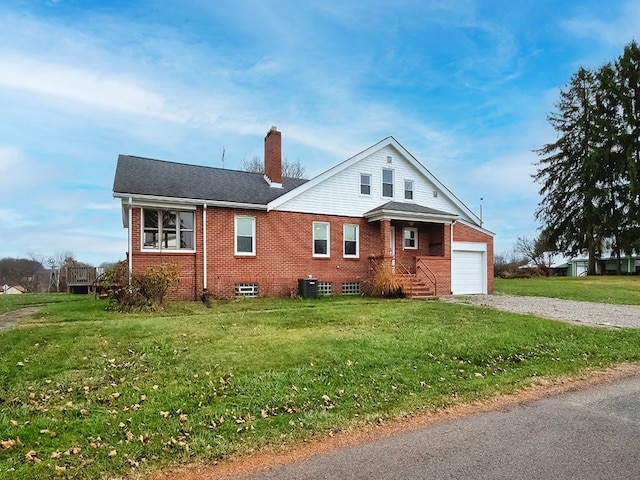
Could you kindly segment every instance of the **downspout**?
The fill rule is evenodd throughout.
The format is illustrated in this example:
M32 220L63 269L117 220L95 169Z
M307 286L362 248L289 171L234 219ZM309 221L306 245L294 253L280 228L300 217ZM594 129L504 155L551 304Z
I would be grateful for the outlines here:
M206 292L207 288L207 204L204 204L203 207L203 233L202 231L203 239L203 288Z
M453 258L452 258L454 235L454 227L455 219L450 225L450 240L449 259L450 257L449 274L450 279L449 282L449 288L450 286L449 292L452 296L453 292L452 290L453 276Z
M132 227L133 229L132 220L132 199L133 198L129 197L128 202L128 270L129 276L128 274L129 287L131 287L132 281L132 270L133 266L132 253L133 255L132 246Z

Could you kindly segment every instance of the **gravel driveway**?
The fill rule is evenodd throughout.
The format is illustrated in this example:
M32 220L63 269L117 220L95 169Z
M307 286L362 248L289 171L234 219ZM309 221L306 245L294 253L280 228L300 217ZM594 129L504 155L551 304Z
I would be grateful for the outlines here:
M499 295L470 295L468 296L457 296L441 297L441 301L469 304L479 306L485 306L517 313L531 314L546 318L605 327L623 327L640 328L640 306L632 305L619 305L595 303L542 297Z
M0 331L10 327L17 323L17 321L22 317L36 313L41 309L38 307L26 307L21 309L12 311L4 314L0 314Z

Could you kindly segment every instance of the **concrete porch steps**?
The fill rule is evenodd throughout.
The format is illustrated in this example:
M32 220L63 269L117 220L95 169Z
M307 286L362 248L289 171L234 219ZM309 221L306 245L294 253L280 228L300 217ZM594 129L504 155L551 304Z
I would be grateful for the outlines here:
M435 292L432 283L428 280L419 278L414 274L406 274L402 276L405 277L407 286L405 293L407 297L415 299L426 299L435 297Z

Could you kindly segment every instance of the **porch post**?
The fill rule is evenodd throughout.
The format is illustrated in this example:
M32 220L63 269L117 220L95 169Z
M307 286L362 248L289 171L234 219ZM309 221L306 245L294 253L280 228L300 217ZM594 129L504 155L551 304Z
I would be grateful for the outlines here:
M390 220L386 219L381 220L382 252L383 263L391 263L391 244L390 239L391 229Z

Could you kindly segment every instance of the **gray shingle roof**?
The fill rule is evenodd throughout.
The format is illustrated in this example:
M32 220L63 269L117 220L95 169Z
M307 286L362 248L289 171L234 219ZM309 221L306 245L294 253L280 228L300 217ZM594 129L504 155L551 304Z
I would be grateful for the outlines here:
M282 188L273 188L268 185L262 174L172 162L119 154L113 188L114 195L145 195L184 199L264 205L308 181L302 179L282 178Z
M390 201L371 210L363 215L366 217L371 216L377 213L388 212L396 212L420 214L444 216L458 216L452 213L441 211L420 205L411 203L406 203Z

